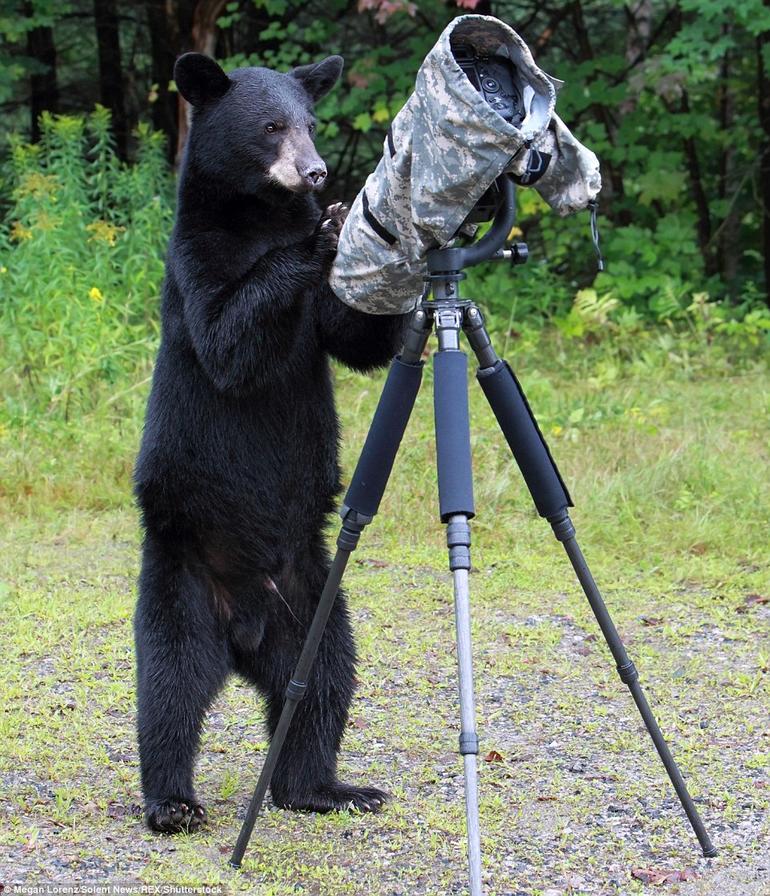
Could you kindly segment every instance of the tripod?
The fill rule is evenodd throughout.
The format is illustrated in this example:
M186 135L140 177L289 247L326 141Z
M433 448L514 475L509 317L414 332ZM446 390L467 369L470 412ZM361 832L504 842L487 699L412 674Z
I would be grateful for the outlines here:
M475 722L468 577L471 566L469 521L474 515L467 380L467 355L460 350L460 330L464 333L479 363L477 377L532 495L538 513L551 524L555 537L562 543L616 663L620 678L628 687L706 857L717 854L638 681L638 673L626 651L578 545L567 508L574 506L519 384L508 364L496 356L477 305L458 296L464 268L487 259L504 258L517 263L527 260L524 243L507 250L502 248L515 218L514 184L507 176L500 179L502 199L489 232L469 247L437 249L428 253L428 268L433 297L412 314L402 354L394 359L340 514L343 521L337 540L337 550L297 666L286 692L286 701L229 864L239 868L296 707L307 687L308 677L347 564L363 530L377 512L421 382L423 350L434 327L438 338L438 350L434 357L434 402L440 520L446 524L449 565L453 575L460 700L461 732L458 746L464 762L466 815L471 896L482 895L477 773L478 741Z

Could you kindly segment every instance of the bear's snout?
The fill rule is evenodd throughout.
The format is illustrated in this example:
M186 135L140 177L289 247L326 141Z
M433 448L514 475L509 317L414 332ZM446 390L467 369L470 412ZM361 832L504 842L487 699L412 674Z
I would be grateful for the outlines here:
M270 180L293 192L310 192L320 190L327 176L327 169L323 160L318 154L308 135L298 128L293 128L288 130L278 150L277 157L268 170L268 176Z
M298 167L298 172L304 181L311 190L317 190L322 186L327 176L327 170L323 163L318 163L308 166Z

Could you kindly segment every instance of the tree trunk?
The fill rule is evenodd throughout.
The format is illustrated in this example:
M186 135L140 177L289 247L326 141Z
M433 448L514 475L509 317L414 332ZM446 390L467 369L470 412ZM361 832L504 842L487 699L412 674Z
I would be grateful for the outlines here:
M122 71L118 19L115 0L94 0L94 13L97 38L101 104L111 110L113 131L115 136L117 152L120 158L126 159L128 134Z
M645 57L651 40L653 19L653 7L652 0L638 0L634 6L626 6L625 10L628 23L625 56L629 71ZM638 101L638 95L629 94L619 107L622 116L628 115L635 109Z
M740 254L739 218L734 202L729 204L726 216L719 226L717 253L717 266L733 299L734 297L734 284L737 276ZM730 54L725 52L720 71L719 86L717 92L719 108L719 128L722 133L728 133L732 127L734 101L730 86L731 62ZM735 146L730 141L721 151L719 161L718 194L719 199L726 203L730 190L735 188L734 167ZM731 24L724 24L722 34L729 37Z
M763 49L770 44L770 32L764 32L757 37L757 87L759 120L764 136L760 150L759 175L759 194L761 206L762 233L761 244L764 266L766 301L770 307L770 77L764 62ZM764 0L764 6L770 6L770 0Z
M30 129L32 142L38 142L41 137L39 119L43 111L58 112L58 90L56 60L56 51L52 28L48 26L39 26L27 32L27 54L44 69L30 76ZM32 15L31 6L27 4L25 10L28 17Z
M224 10L227 0L198 0L192 11L191 31L189 45L186 49L212 56L216 45L217 33L217 27L216 22ZM178 130L176 160L176 165L180 163L183 150L189 128L189 122L190 110L189 105L179 94L178 99Z
M707 193L703 181L702 173L695 138L691 136L684 139L684 148L697 215L697 231L698 243L703 259L705 271L710 276L717 273L716 258L710 245L712 234L712 224ZM681 112L686 115L690 114L689 98L687 92L683 90L681 102Z
M176 16L176 4L171 0L145 0L145 7L149 28L151 44L151 80L153 87L151 97L153 127L166 133L169 162L174 160L178 136L177 129L177 94L168 89L173 77L173 69L179 46L179 34Z

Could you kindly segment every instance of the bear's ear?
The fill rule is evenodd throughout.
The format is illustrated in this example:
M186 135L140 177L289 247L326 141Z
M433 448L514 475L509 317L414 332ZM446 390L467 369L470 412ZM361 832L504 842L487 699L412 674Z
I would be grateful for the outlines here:
M190 52L179 57L176 61L174 69L174 80L181 95L194 107L200 106L212 100L218 99L226 93L232 83L220 66L211 58L200 53Z
M301 82L314 102L326 95L336 83L342 72L344 61L341 56L335 55L329 57L318 63L300 66L292 70L291 75Z

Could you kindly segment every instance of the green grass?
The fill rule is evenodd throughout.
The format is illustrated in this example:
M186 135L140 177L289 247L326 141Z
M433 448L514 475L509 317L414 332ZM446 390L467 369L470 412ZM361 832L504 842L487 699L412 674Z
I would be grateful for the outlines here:
M471 583L481 754L497 751L503 760L481 762L483 854L488 896L658 892L630 876L633 868L695 869L700 878L665 889L682 894L766 896L770 749L768 676L770 607L750 595L770 596L768 548L770 374L761 359L739 358L728 349L658 332L643 337L635 349L605 343L579 346L547 333L504 342L575 500L577 535L721 853L714 863L702 860L629 697L621 685L563 552L536 513L478 387L471 391L476 505ZM341 760L346 775L391 789L395 801L378 817L313 817L271 810L260 818L241 874L225 864L266 749L260 706L248 688L234 680L215 704L205 733L197 782L212 819L208 832L188 838L154 838L140 825L130 629L140 537L128 479L139 436L148 370L91 402L95 409L84 419L37 416L1 430L0 673L3 683L0 721L0 881L213 884L266 896L300 893L336 896L463 893L465 866L451 591L443 529L438 521L429 368L381 512L365 533L346 576L360 652L360 681ZM337 370L338 399L344 434L343 463L349 475L379 394L382 376L367 378Z

